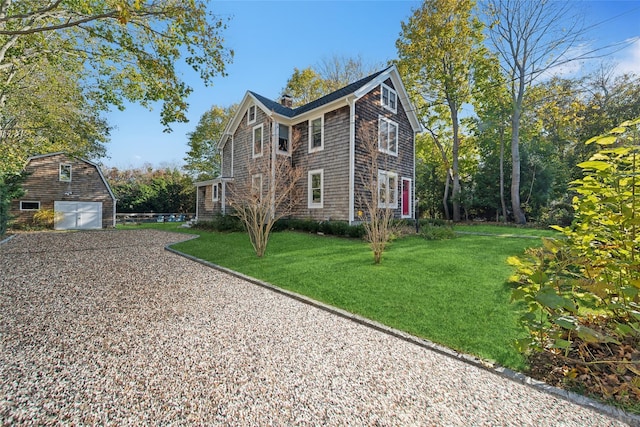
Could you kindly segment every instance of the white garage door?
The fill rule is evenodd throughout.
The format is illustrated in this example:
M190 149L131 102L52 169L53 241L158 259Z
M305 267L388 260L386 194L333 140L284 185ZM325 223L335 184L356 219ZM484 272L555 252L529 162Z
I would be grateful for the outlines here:
M54 228L58 230L73 229L102 229L102 202L80 202L54 201L54 207L55 215Z

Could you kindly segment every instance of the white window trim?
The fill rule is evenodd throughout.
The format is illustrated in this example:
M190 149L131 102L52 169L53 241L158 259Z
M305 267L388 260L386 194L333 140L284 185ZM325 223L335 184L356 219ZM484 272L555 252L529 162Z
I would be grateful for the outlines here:
M247 112L247 124L249 125L255 123L257 119L257 109L256 105L252 105L248 107ZM251 111L253 108L254 116L252 121L251 117Z
M219 184L212 184L212 201L215 202L219 201Z
M41 209L41 205L40 201L33 201L25 200L21 200L20 203L20 210L23 211L37 211ZM27 209L23 208L23 203L37 203L38 207L37 209Z
M292 133L292 127L288 125L286 125L282 123L278 123L278 133L277 138L276 138L278 142L277 149L277 153L282 155L286 155L290 156L291 155ZM289 130L288 143L287 147L287 151L280 150L279 138L280 126L286 126Z
M311 209L323 208L324 198L324 169L315 169L317 170L312 170L308 172L308 208ZM320 203L313 202L312 179L313 175L317 175L320 174Z
M377 189L378 193L378 208L385 208L398 209L398 173L392 172L382 170L378 170L378 185ZM390 200L393 202L389 203L383 202L379 195L381 183L385 183L384 184L386 190L385 195L385 200ZM393 189L390 188L389 183L389 178L392 177L395 179L395 185Z
M399 135L398 136L399 128L398 123L388 119L383 116L379 116L378 129L378 147L379 151L388 154L395 156L398 155ZM387 127L391 125L395 126L395 152L389 149L389 133L388 131L383 146L383 141L381 140L380 135L381 124L383 121L387 123Z
M62 182L71 182L72 180L72 165L68 163L61 163L59 166L59 181ZM62 179L62 171L63 167L67 167L68 165L69 171L69 179Z
M263 124L259 124L259 125L253 127L252 130L252 144L251 148L252 152L252 158L258 158L263 156L264 146L264 133ZM255 138L255 132L259 127L261 130L260 151L259 153L256 153L255 150L256 143Z
M253 174L251 178L251 188L252 196L255 190L254 181L259 178L259 200L261 200L263 196L263 175L261 174Z
M308 153L312 153L324 150L324 115L317 117L313 118L308 121ZM321 143L319 147L313 147L313 138L312 129L313 131L312 123L320 118L321 121Z
M397 93L394 89L387 85L381 82L380 99L381 105L386 109L393 112L393 113L397 113L398 97ZM389 105L384 103L383 98L383 93L384 89L385 89L389 90L390 97L392 93L395 99L395 108L390 107Z

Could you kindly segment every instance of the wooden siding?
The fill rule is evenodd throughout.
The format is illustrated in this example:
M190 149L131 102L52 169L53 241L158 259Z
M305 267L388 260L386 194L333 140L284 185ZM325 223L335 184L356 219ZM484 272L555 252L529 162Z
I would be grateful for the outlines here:
M350 148L350 106L344 105L334 110L324 113L324 150L309 153L308 141L309 133L308 119L292 125L291 137L299 140L293 144L296 148L292 154L293 166L302 168L303 176L299 184L302 196L291 217L295 218L320 220L349 220ZM380 86L378 85L356 102L356 124L354 194L355 212L362 208L357 201L363 195L362 174L370 163L363 149L362 143L359 139L359 131L367 122L372 124L377 142L378 119L381 115L398 124L398 156L380 153L380 164L385 166L380 168L398 174L398 207L394 212L397 217L401 217L402 178L407 178L412 180L411 211L413 211L414 175L414 134L408 116L398 98L396 114L382 107L380 100ZM233 177L235 183L246 183L251 179L250 165L256 162L268 161L272 153L268 150L272 127L271 118L258 107L255 122L248 125L246 109L231 140L223 148L222 177ZM323 208L308 208L308 172L312 170L323 170ZM253 142L253 127L263 123L264 152L262 158L256 159L252 158ZM213 207L204 205L208 202L201 200L203 210L198 212L214 212ZM263 178L263 187L268 185L269 173L264 173ZM201 198L211 199L210 186L208 188ZM395 89L391 79L387 79L384 84ZM229 213L233 210L227 205L225 212ZM233 170L230 169L233 156ZM234 183L226 183L230 188Z
M383 107L380 101L380 85L356 102L356 113L355 180L355 213L364 208L359 201L360 196L365 196L365 191L362 184L362 175L367 173L367 167L372 162L363 147L360 130L367 125L372 126L376 131L377 139L378 119L382 116L398 124L398 156L390 155L379 151L379 169L398 174L397 186L398 206L394 211L394 216L401 218L401 188L402 178L408 178L414 181L414 134L409 120L401 103L397 102L397 112L395 113ZM389 87L394 88L390 78L384 82ZM411 194L411 213L413 210L413 194Z
M95 166L82 160L71 158L63 154L56 154L49 156L37 157L30 160L25 169L28 175L23 185L25 193L19 200L13 200L11 204L10 213L18 224L33 222L33 215L38 211L20 211L20 201L27 201L40 202L40 209L54 210L54 201L97 202L102 202L102 228L114 227L114 201L108 189ZM71 164L72 174L71 182L60 182L59 177L59 164Z
M294 216L298 218L305 218L317 220L349 220L349 121L350 111L348 105L324 114L324 150L308 153L308 120L294 126L302 140L293 158L294 165L303 169L304 175L299 185L303 188L302 198L295 211ZM308 171L323 169L324 187L322 208L308 208Z
M253 165L263 163L269 160L270 152L271 126L271 120L264 111L256 107L256 121L248 125L247 115L247 111L245 111L241 121L233 136L233 144L227 143L223 152L223 177L234 177L234 182L243 183L247 183L251 178L249 175ZM261 157L253 158L253 128L260 125L264 126L262 132L263 138L263 152ZM228 202L228 198L225 198L226 206L225 212L230 213L232 209ZM234 184L231 182L226 184L227 188L227 197ZM268 176L263 176L263 186L267 185ZM233 155L233 176L230 167ZM253 166L254 170L261 166ZM231 146L227 151L227 148L230 144ZM226 168L228 163L229 169ZM228 171L229 175L225 175Z

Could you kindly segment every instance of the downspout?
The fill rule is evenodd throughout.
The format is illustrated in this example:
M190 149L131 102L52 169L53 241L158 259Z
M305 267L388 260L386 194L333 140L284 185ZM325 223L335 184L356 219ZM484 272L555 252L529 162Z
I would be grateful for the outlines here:
M272 115L271 122L271 154L272 158L271 165L271 172L270 187L273 191L270 191L271 195L271 213L272 219L275 215L275 203L277 187L276 178L276 172L277 152L276 154L277 134L276 136L277 128L276 123Z
M412 200L410 205L413 210L411 217L415 218L416 232L419 232L419 216L418 218L419 209L417 204L416 189L417 185L416 176L416 136L419 132L414 130L413 135L413 169L412 192L411 196Z
M353 224L355 215L355 148L355 120L356 116L355 111L355 98L348 97L346 100L350 108L349 129L349 202L349 225Z
M221 209L220 213L224 216L226 211L225 208L225 200L226 182L223 180L221 180L221 193L219 196L219 201L221 204Z

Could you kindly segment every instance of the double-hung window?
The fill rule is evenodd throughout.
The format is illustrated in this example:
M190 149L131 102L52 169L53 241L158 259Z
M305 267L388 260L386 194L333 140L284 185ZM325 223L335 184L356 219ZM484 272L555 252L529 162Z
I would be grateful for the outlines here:
M257 106L253 105L249 107L247 111L247 120L248 124L251 124L256 122L256 107Z
M288 125L278 124L278 152L281 154L290 154L290 129Z
M386 118L381 116L379 119L379 138L378 145L379 151L398 156L398 124Z
M59 169L59 181L64 182L71 182L72 176L72 165L70 164L60 164Z
M252 144L253 148L252 157L255 158L263 156L263 125L261 124L253 127L253 137Z
M397 112L397 94L395 90L388 86L382 83L381 88L381 105L385 108L395 113Z
M378 208L392 208L394 209L398 207L398 176L396 173L379 170L378 173Z
M323 208L323 196L324 188L323 169L313 170L308 172L308 208Z
M315 119L309 120L309 153L313 152L323 150L324 144L324 116Z
M251 188L251 194L253 198L257 201L259 201L262 199L263 183L263 179L262 174L254 174L256 175L252 175Z

